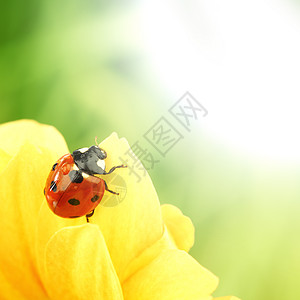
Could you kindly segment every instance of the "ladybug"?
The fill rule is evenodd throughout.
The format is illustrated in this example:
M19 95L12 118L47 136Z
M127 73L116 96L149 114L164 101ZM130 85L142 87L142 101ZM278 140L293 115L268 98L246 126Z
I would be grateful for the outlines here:
M75 150L72 154L70 153L63 156L53 165L46 181L44 192L48 205L53 212L60 217L69 218L74 218L86 216L87 223L102 199L105 190L113 194L119 194L109 189L105 181L95 175L106 175L111 173L117 168L126 168L125 164L113 167L107 172L105 170L105 159L108 155L104 150L94 145L88 148L82 148Z

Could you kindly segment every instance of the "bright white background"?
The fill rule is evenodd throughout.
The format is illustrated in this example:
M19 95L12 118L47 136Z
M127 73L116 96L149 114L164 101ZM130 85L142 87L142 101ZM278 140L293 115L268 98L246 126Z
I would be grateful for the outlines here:
M169 91L175 100L188 90L209 110L209 116L201 126L230 146L252 156L257 156L263 159L290 161L300 161L300 144L299 140L300 118L300 90L299 86L300 68L300 6L292 1L274 0L263 0L243 1L233 0L225 1L217 0L165 1L154 0L142 2L140 18L143 25L140 29L150 62L156 76Z

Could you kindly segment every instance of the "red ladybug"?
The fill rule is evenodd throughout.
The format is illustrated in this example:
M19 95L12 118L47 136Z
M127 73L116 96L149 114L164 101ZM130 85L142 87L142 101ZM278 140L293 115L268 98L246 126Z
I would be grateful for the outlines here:
M48 204L51 210L58 216L66 218L77 218L85 215L88 223L90 218L93 214L95 209L100 202L103 196L105 190L111 193L119 195L116 192L109 190L105 181L94 175L106 175L111 173L117 168L122 168L127 167L123 165L112 167L107 173L105 170L105 162L104 160L107 156L106 152L98 146L90 146L92 147L77 149L71 155L70 153L63 156L53 165L46 182L44 193Z

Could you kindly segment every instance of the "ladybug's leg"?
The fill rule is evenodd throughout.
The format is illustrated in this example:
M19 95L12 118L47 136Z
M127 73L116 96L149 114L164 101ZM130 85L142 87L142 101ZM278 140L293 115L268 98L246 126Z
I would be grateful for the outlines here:
M93 216L94 212L94 211L93 209L91 213L90 211L90 213L86 215L86 219L89 224L89 218Z
M118 195L120 194L109 189L108 188L108 187L105 181L104 180L105 186L105 190L113 194Z
M115 166L113 167L107 172L104 171L103 175L106 175L111 173L117 168L127 168L127 166L125 165L118 165L120 166Z

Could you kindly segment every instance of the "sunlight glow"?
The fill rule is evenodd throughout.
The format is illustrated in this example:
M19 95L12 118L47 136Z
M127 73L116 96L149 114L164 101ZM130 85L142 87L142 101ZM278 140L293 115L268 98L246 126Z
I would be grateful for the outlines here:
M226 1L208 0L183 2L170 0L162 2L157 0L151 1L145 0L141 8L145 47L153 69L163 86L167 88L175 100L188 90L208 109L209 115L203 124L208 132L235 149L266 159L300 160L300 143L299 139L300 123L300 90L299 86L300 72L300 7L292 2L280 0L274 1L268 0L240 1L236 0Z

